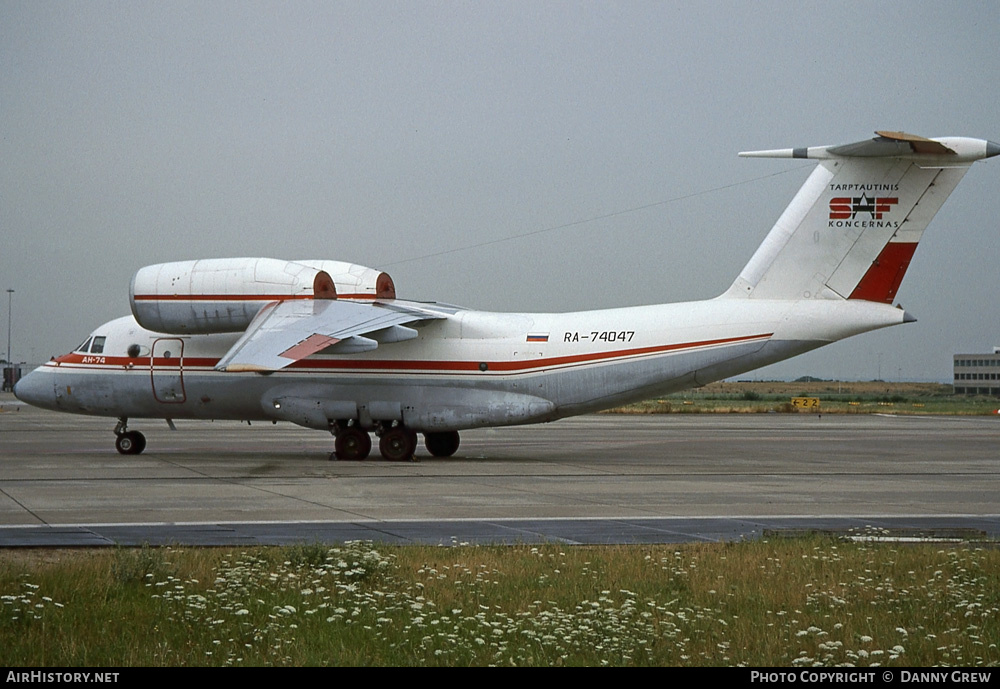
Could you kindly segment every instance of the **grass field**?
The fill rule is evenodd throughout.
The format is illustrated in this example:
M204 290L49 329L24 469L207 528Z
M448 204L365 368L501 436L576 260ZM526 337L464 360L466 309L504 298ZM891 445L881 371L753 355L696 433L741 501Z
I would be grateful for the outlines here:
M802 413L808 410L794 408L791 401L795 397L819 398L819 409L809 409L809 413L855 414L862 413L972 415L996 414L1000 406L1000 398L955 396L950 385L931 383L893 383L881 381L857 382L819 381L797 382L767 381L715 382L703 387L615 409L610 413Z
M0 552L0 664L9 666L442 665L557 666L561 665L758 666L990 666L1000 664L1000 551L989 547L924 545L896 546L865 539L878 534L859 534L861 541L811 537L747 543L643 547L378 547L364 543L260 549L9 550Z

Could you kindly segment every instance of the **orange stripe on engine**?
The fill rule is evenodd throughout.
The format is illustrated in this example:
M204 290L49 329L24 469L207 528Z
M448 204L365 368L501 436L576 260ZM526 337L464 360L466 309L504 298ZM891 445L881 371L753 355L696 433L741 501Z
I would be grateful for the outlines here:
M150 294L146 295L134 295L133 299L137 301L271 301L315 299L313 294L218 294L213 295L207 294L181 294L167 295ZM365 299L372 300L376 299L376 294L352 293L337 295L341 299Z
M133 299L137 301L260 301L269 301L299 299L314 299L313 294L298 294L294 295L286 294L267 295L263 294L248 295L244 294L218 294L214 295L200 294L181 294L167 295L153 294L151 295L134 295Z

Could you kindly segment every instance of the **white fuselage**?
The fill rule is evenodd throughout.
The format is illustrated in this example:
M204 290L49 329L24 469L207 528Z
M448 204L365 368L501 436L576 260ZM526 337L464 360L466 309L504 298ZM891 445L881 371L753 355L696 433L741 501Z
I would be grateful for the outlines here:
M66 412L133 418L280 419L315 428L328 428L332 419L357 419L364 428L395 421L422 432L549 421L701 385L779 361L843 338L908 320L902 310L883 304L857 300L747 300L718 298L706 301L569 313L499 313L459 310L418 326L419 337L351 355L313 355L273 374L217 371L214 367L239 334L193 335L160 334L141 328L132 317L119 318L96 329L92 338L103 337L103 352L79 351L54 359L29 374L18 385L17 396L35 405Z

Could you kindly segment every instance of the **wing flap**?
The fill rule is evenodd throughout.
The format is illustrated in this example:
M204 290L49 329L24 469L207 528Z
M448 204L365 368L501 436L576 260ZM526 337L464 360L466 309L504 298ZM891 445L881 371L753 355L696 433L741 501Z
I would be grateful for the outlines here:
M335 344L341 341L339 338L331 337L317 333L314 333L305 339L280 353L279 356L290 359L294 361L299 360Z
M408 323L445 317L442 313L425 308L376 302L361 303L342 300L288 300L273 302L262 308L245 332L214 367L221 371L277 371L316 353L347 354L372 350L378 346L379 339L364 337L365 333L392 332Z

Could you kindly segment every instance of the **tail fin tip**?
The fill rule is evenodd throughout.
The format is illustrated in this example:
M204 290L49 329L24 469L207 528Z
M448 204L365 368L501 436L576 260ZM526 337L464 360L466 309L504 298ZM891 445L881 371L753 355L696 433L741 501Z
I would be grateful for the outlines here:
M928 138L899 131L877 130L874 138L845 144L822 146L746 151L737 154L742 157L794 158L802 159L861 158L896 158L921 159L927 162L934 158L941 158L943 163L968 163L1000 154L1000 145L989 140L961 137Z

